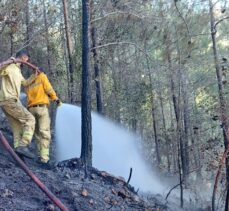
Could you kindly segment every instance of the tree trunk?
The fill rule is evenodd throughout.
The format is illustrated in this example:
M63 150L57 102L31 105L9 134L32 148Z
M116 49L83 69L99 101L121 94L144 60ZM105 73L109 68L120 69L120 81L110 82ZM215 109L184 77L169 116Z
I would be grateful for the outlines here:
M167 162L168 172L171 172L171 168L170 153L170 144L171 140L170 142L167 132L165 117L164 112L164 108L163 101L162 97L161 90L159 90L159 97L161 110L162 116L163 127L165 139L166 141L166 154Z
M13 42L14 36L12 32L10 34L10 48L11 52L10 50L10 56L12 56L14 52L14 40Z
M91 115L91 90L90 71L89 50L89 36L88 38L89 30L89 22L90 18L89 9L90 5L89 4L89 0L82 0L82 35L83 39L82 44L82 106L81 110L82 114L82 141L81 154L81 158L85 163L86 166L92 166L92 136Z
M120 102L121 102L119 98L119 94L118 90L119 92L118 86L119 88L118 80L119 82L115 69L114 53L113 55L112 53L112 60L111 58L112 68L111 66L112 70L113 87L114 104L114 119L119 123L121 123L121 117L120 113L121 107Z
M183 148L185 156L184 157L184 165L183 167L184 175L185 179L188 175L189 169L189 154L188 149L189 131L189 117L188 104L187 87L187 80L185 75L183 75L182 85L183 105L183 111L184 129L184 141L183 139L184 145L183 143L184 150Z
M170 117L169 119L171 120L170 124L171 132L172 130L171 134L172 138L171 136L171 140L174 140L176 139L174 135L175 127L173 121L174 123L173 118L174 120L173 116L173 112L172 111L174 110L172 104L171 100L169 100L169 109ZM174 141L172 141L170 144L172 153L171 156L172 156L173 170L175 172L177 171L177 167L176 156L174 156L178 153L176 153L177 151L177 147L174 143Z
M61 19L59 29L61 37L61 46L64 52L63 53L63 58L66 70L67 84L66 93L65 97L66 95L66 102L67 100L67 95L70 99L69 95L70 97L70 76L68 68L68 58L67 54L68 54L66 50L67 49L66 44L65 37L65 33L63 21L63 16L61 16L60 19Z
M151 100L152 108L152 112L153 126L154 136L155 142L156 154L157 164L160 165L161 161L161 159L159 149L158 135L157 130L156 114L156 109L154 97L153 96Z
M47 57L46 57L47 59L48 71L47 71L49 76L51 76L49 78L52 84L54 78L55 78L54 72L52 71L51 62L51 51L50 47L49 30L47 18L47 13L46 9L45 0L42 0L43 11L43 15L45 30L45 37L46 43ZM55 107L52 103L50 106L51 125L51 128L54 128L55 126L55 117L56 119L55 113Z
M156 105L154 93L153 81L151 71L149 59L146 55L145 60L146 58L146 62L148 74L150 85L150 99L151 103L152 119L154 135L155 142L156 156L157 163L159 166L161 162L161 158L159 150L158 134L157 130L156 113ZM145 38L144 43L144 51L147 52L147 42Z
M29 5L29 0L26 0L26 9L25 7L26 11L26 41L25 39L26 46L29 42L30 38L30 20ZM27 51L28 53L30 49L29 50L29 46L26 47Z
M184 164L183 166L184 160L184 156L182 134L182 127L180 115L180 80L181 82L180 75L180 63L179 66L179 77L177 82L178 90L178 97L176 96L175 91L175 82L174 78L176 74L173 67L172 66L171 60L170 43L169 35L167 33L166 35L167 39L165 41L167 48L166 56L169 67L170 75L170 87L172 96L171 96L173 104L176 121L177 125L176 127L177 135L176 134L177 140L177 145L178 155L177 160L179 173L180 185L180 199L181 207L183 207L183 185L184 179L183 170ZM178 53L179 55L179 50Z
M46 9L45 0L42 1L43 7L43 14L45 29L45 39L46 41L47 55L48 71L51 75L53 78L53 75L51 67L51 54L50 43L49 38L48 25L47 18Z
M212 48L213 49L214 61L217 79L218 85L218 90L220 107L221 117L224 139L225 151L227 150L229 142L229 125L226 104L224 89L222 81L222 73L219 64L218 52L217 49L216 38L215 19L213 9L213 5L211 0L209 0L210 23L211 27ZM226 157L226 183L227 191L225 203L225 211L229 211L229 206L228 202L229 198L229 160L227 154ZM214 191L213 192L212 209L213 211L215 210L215 206Z
M97 47L96 40L97 36L96 35L96 29L93 23L91 23L90 32L91 32L92 46L92 50L94 62L95 81L96 89L96 101L97 109L98 113L103 114L104 112L103 105L102 90L101 79L99 65L98 55L96 47ZM95 1L91 0L90 5L91 3L91 11L93 11L93 6L94 2ZM92 15L92 12L91 13Z
M66 0L62 0L63 4L64 12L64 17L65 31L67 47L68 55L68 67L70 79L69 96L71 104L72 103L74 102L74 85L73 87L74 79L74 70L73 53L73 49L70 32L68 10L68 1Z
M201 179L202 175L201 174L201 160L204 160L204 158L201 158L200 146L201 140L199 133L199 128L197 127L198 128L194 130L194 126L192 129L192 143L194 160L195 166L198 170L197 171L198 178ZM193 108L192 108L195 118L194 125L198 125L198 123L197 118L198 114L197 110L198 112L196 101L196 93L194 92L193 100L194 104ZM203 157L203 154L202 155Z

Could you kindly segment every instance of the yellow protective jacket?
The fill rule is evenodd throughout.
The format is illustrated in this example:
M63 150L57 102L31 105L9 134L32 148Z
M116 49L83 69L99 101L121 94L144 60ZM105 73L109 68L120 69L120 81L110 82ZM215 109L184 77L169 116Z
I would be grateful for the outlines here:
M26 79L22 76L20 67L16 64L11 64L1 69L0 72L0 102L3 102L9 99L14 99L18 100L19 98L20 93L21 89L21 85L26 86L33 82L35 80L36 76L37 75L32 75L29 79L25 80Z
M36 105L41 105L46 104L44 105L49 105L49 98L54 101L58 99L58 98L47 77L46 74L42 73L40 73L33 82L28 86L27 86L25 90L27 95L28 107L30 107Z

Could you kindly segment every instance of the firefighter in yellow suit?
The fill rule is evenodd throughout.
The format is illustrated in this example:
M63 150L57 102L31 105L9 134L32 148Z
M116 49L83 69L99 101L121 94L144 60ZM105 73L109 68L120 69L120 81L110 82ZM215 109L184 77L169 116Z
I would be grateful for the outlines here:
M48 107L50 103L49 99L56 102L58 106L62 105L56 94L51 84L48 79L48 78L44 72L42 72L42 68L38 70L40 70L41 71L36 78L33 83L26 87L25 91L26 91L27 96L28 108L35 118L36 122L35 129L35 137L37 145L37 148L40 160L38 162L41 164L48 164L50 158L49 157L49 151L51 139L50 122L49 112Z
M31 113L22 105L19 99L21 87L21 85L27 86L35 80L36 74L31 76L28 80L25 80L21 72L20 65L22 64L17 63L13 63L0 70L0 105L8 120L10 124L13 131L14 139L14 145L15 151L19 154L29 158L35 158L28 148L31 142L34 133L35 123L35 119ZM23 61L28 61L29 57L25 51L19 51L16 55L16 59L19 59Z

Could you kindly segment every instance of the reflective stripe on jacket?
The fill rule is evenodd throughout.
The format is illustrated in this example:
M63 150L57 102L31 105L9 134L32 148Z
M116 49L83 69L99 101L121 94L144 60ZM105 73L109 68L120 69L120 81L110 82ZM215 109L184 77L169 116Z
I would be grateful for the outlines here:
M25 80L21 73L21 71L20 67L16 64L11 64L6 67L0 70L0 102L2 102L9 99L14 99L18 100L19 98L21 88L21 84L22 85L26 86L33 82L36 76L34 75L32 75L29 79Z
M26 91L28 104L28 107L30 107L34 105L44 104L48 105L50 102L49 103L49 98L54 101L58 99L56 94L46 75L44 73L40 73L36 78L33 83L26 87Z

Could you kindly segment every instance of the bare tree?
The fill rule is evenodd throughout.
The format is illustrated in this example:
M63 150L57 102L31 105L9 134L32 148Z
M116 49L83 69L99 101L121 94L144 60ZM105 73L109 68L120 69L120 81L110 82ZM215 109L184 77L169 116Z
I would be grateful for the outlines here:
M225 150L223 160L226 156L226 189L227 191L225 203L225 211L229 211L229 174L229 159L227 155L228 154L229 138L229 120L227 112L227 108L225 96L224 88L222 80L222 71L221 71L218 53L216 40L216 36L217 30L216 32L216 27L219 22L220 21L216 22L215 20L214 13L213 8L214 10L214 6L211 0L209 0L210 23L211 29L212 47L214 59L214 61L216 73L218 85L218 91L220 108L222 127L223 128L224 142ZM217 185L217 182L215 182L213 193L212 202L212 210L214 211L215 209L215 197ZM217 181L218 177L216 177Z
M71 39L70 29L69 24L68 7L68 1L66 0L62 0L63 4L64 12L64 17L65 31L67 47L68 55L68 65L70 78L70 82L69 93L70 101L72 104L73 100L74 102L73 95L74 90L73 92L74 74L74 70L73 53L73 47Z
M50 46L49 33L48 29L49 31L49 26L48 26L46 10L45 0L42 0L43 11L43 15L45 30L45 35L47 50L47 60L49 73L50 73L53 78L53 75L51 67L51 51Z
M103 106L102 89L101 80L99 64L98 54L97 49L96 50L97 45L96 41L97 37L95 23L91 22L90 32L91 34L92 46L92 50L94 62L94 72L95 76L96 94L96 101L97 109L98 113L103 114L104 112ZM91 3L90 9L91 7L91 16L92 18L93 10L94 6L93 8L94 1L92 0L91 0L90 5Z
M30 25L30 13L29 8L30 10L29 3L30 3L29 0L26 0L25 4L26 2L25 8L26 6L26 12L25 10L26 14L26 38L25 43L28 43L30 39L30 32L31 34ZM28 46L27 46L27 50L28 52L30 47Z
M83 36L82 45L82 98L82 111L81 109L82 115L82 141L81 154L81 158L85 163L86 166L92 166L92 142L91 109L91 83L90 74L89 53L89 25L90 15L89 13L90 9L89 0L82 0L82 38Z

